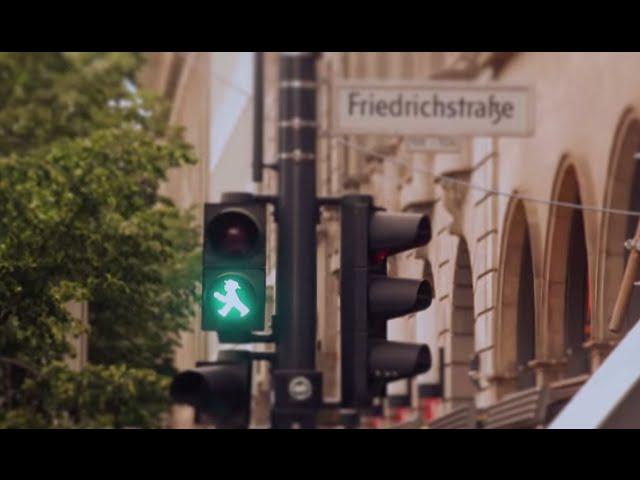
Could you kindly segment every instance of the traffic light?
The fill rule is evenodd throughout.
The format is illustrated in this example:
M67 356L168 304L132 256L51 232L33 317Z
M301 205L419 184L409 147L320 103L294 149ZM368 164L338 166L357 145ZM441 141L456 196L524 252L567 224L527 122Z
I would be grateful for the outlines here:
M387 258L392 255L428 244L431 238L430 220L427 215L400 213L389 213L374 207L372 197L363 195L348 195L343 197L341 209L341 286L340 302L341 308L342 406L346 408L359 408L370 407L373 398L384 396L386 384L391 381L411 377L429 370L432 362L428 345L386 341L386 324L387 320L425 309L430 305L433 295L431 286L427 281L387 277Z
M196 368L179 373L174 379L170 387L170 394L174 402L187 404L193 406L196 411L197 423L213 424L218 428L248 428L250 420L251 374L251 363L250 352L238 351L221 351L218 356L218 362L199 362Z
M250 342L252 332L264 330L266 238L265 205L255 201L251 195L230 195L224 196L221 204L205 204L203 271L202 323L203 330L216 331L221 342L236 343Z

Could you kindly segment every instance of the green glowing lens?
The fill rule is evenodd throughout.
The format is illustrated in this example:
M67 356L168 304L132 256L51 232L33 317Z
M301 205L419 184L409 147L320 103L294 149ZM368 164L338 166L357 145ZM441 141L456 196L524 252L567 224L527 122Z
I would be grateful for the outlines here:
M253 315L255 300L255 294L250 283L241 276L232 275L224 275L215 280L210 291L210 301L213 302L213 310L215 315L219 318L225 321L241 321L250 319Z

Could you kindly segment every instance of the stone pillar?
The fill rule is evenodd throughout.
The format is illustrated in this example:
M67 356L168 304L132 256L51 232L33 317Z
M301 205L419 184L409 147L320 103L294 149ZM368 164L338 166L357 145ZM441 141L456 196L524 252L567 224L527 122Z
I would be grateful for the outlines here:
M583 346L589 351L591 363L591 371L594 372L600 367L610 352L614 349L618 342L614 340L592 340L585 342Z
M562 379L566 366L567 362L565 358L549 358L547 359L536 359L530 362L529 365L535 372L536 378L536 385L547 385L555 381Z
M468 194L472 203L469 207L474 219L467 223L471 230L469 246L473 253L474 301L475 326L474 331L475 349L479 362L479 389L476 395L476 403L480 408L497 401L497 390L488 379L496 374L495 361L495 343L501 339L494 338L497 307L498 271L500 241L498 219L499 196L482 190L474 190ZM498 159L495 139L487 137L475 137L471 143L471 155L473 170L471 177L472 183L490 189L498 187L497 176Z

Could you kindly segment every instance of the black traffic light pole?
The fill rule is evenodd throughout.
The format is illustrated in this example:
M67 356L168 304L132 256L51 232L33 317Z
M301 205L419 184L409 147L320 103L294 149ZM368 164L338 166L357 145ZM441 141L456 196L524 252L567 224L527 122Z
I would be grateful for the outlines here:
M254 152L254 179L260 179L259 168L273 168L279 171L279 191L277 196L232 192L226 193L219 204L206 204L203 252L203 330L216 331L221 341L235 343L276 342L276 353L223 353L217 362L208 362L176 376L170 390L174 400L190 404L220 427L247 428L249 419L250 364L257 359L272 362L274 399L272 414L272 428L315 428L319 409L341 408L345 411L344 422L357 426L358 410L370 408L372 399L384 397L385 383L427 371L430 365L428 346L386 341L386 320L427 308L433 292L426 281L388 278L386 257L429 243L430 225L427 215L388 213L374 206L371 196L360 195L320 198L316 196L316 54L311 52L280 53L278 165L262 163L262 56L256 56L256 144ZM315 364L317 310L316 285L316 230L320 206L339 206L342 212L341 287L342 402L325 405L322 400L322 377ZM274 204L278 231L276 295L276 311L271 335L258 333L264 326L266 224L265 203Z
M254 97L253 112L254 116L253 121L253 138L254 136L253 149L252 176L254 182L262 182L263 178L263 144L264 100L264 52L254 52Z
M310 52L282 52L280 56L278 164L279 163L279 194L277 205L278 239L276 305L276 317L273 322L277 348L274 376L275 401L272 422L274 428L290 428L297 425L303 428L316 428L315 416L322 403L322 376L315 368L316 328L316 231L318 203L316 195L316 64L317 54Z

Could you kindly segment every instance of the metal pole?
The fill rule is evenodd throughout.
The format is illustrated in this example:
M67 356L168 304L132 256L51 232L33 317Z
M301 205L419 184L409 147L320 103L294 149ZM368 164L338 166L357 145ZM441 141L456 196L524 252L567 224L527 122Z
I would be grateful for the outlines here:
M255 52L254 57L254 107L253 130L254 141L253 156L253 182L262 182L263 178L263 129L264 97L264 52Z
M275 403L272 421L275 428L291 428L297 424L304 428L314 428L316 424L315 415L322 402L321 374L315 370L316 326L316 226L318 220L316 190L316 55L311 52L288 52L280 54L279 115L279 196L277 205L278 241L276 303L276 314L274 325L277 349L274 377Z
M623 277L610 321L609 326L609 330L613 333L619 333L622 329L625 316L633 290L635 281L640 264L640 253L637 246L640 245L640 223L639 221L635 234L631 242L631 251L629 255Z

